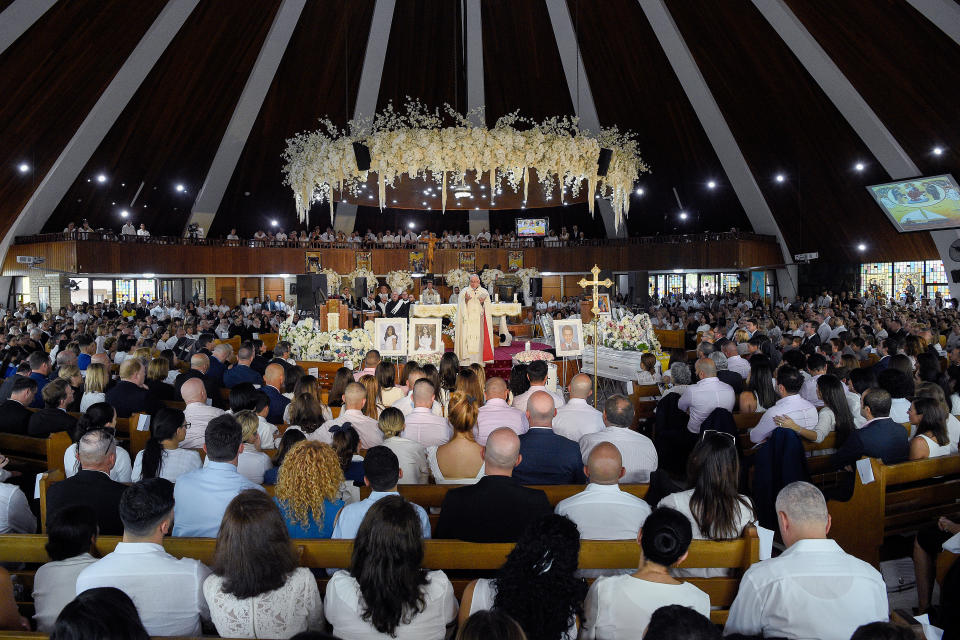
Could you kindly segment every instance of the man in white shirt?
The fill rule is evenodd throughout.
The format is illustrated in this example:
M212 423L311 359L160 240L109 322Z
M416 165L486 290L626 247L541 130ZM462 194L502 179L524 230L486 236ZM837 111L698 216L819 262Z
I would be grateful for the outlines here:
M538 360L529 364L527 370L527 377L531 386L527 391L515 397L512 406L521 411L525 411L529 397L534 393L540 391L546 392L554 398L554 406L558 409L563 406L565 403L562 393L552 390L548 390L545 385L548 374L548 367L546 361Z
M509 395L509 389L503 378L497 377L491 377L485 381L485 403L479 409L477 423L473 430L475 441L482 446L485 446L488 436L495 430L502 427L510 428L519 436L529 431L530 425L525 413L510 406L507 402Z
M650 506L643 500L619 489L618 482L626 473L619 450L613 443L600 442L589 454L585 469L589 482L585 490L558 503L554 513L568 517L577 525L581 539L598 540L623 540L634 539L643 523L651 512Z
M818 353L813 353L807 357L807 369L809 373L800 391L800 396L808 402L818 408L823 406L823 400L818 396L817 389L817 380L827 372L827 359L822 355Z
M623 395L616 394L609 397L604 404L603 418L605 427L602 431L588 434L582 437L579 442L582 460L586 465L593 448L603 442L608 442L616 446L622 458L622 465L625 469L625 474L620 480L624 483L648 483L650 474L658 468L658 456L655 446L649 438L630 429L635 416L634 408L631 400Z
M748 361L739 355L737 343L731 341L723 343L722 351L727 359L727 367L729 371L737 372L745 381L750 373L750 365Z
M725 635L738 633L750 636L804 638L816 638L820 640L847 640L859 626L876 621L887 621L889 613L885 583L880 573L867 563L845 553L834 540L827 539L830 521L825 499L817 488L807 482L794 482L782 488L776 500L779 527L786 550L780 556L756 563L747 570L741 581L724 630Z
M830 338L832 330L829 323L829 311L825 311L824 314L816 314L817 321L820 323L816 331L816 332L820 338L822 344L826 343Z
M120 517L124 526L123 538L114 551L86 568L77 576L76 593L99 587L116 587L128 595L136 607L147 633L153 636L197 636L201 634L201 619L209 619L209 612L201 586L211 571L199 561L189 558L178 559L163 550L162 539L172 531L174 516L174 485L163 478L152 478L134 484L124 492L119 505Z
M711 359L701 358L696 362L695 370L699 380L696 384L688 387L679 400L677 405L680 410L687 411L689 415L687 429L693 434L699 434L701 425L714 409L723 408L732 412L735 404L735 395L732 387L718 379L716 365Z
M124 236L136 236L136 229L130 221L124 223L121 229L121 234Z
M409 390L406 396L394 402L392 406L398 409L403 413L405 417L411 414L414 408L413 395L413 389L417 381L426 377L423 371L418 369L411 372L407 379L407 383ZM431 408L433 414L439 416L443 416L443 408L441 404L434 399Z
M149 237L150 235L149 231L146 229L145 224L141 223L136 233L137 237Z
M427 280L424 284L424 288L421 293L420 302L422 304L428 305L441 304L441 297L434 287L434 284L432 280Z
M816 407L799 395L801 389L804 383L799 371L794 367L787 365L782 365L778 371L777 378L777 389L780 399L771 407L764 412L757 425L750 431L749 436L752 443L759 444L766 440L779 425L781 415L791 418L800 428L811 429L818 423L818 415Z
M36 531L37 521L31 510L25 495L18 486L5 482L12 474L2 468L8 464L8 459L0 454L0 534L16 533L31 534Z
M572 378L569 387L569 401L558 410L553 422L553 428L554 432L578 443L584 435L601 431L604 427L602 412L590 405L588 401L593 393L593 382L589 375L579 374Z
M421 378L414 383L413 396L414 410L405 417L405 428L400 436L418 442L425 447L443 445L453 437L453 429L445 417L435 415L432 411L432 407L434 400L435 388L431 381L425 378Z
M330 243L335 241L335 235L329 226L324 233L319 236L320 241L324 243Z
M378 421L363 414L363 410L366 403L366 391L363 385L357 382L347 384L343 394L343 409L338 418L326 422L310 435L310 439L332 444L331 428L349 422L356 431L360 437L360 446L364 450L383 443L383 433L379 430Z
M205 387L202 378L191 378L184 382L181 388L181 394L186 404L184 411L184 416L188 425L185 439L179 444L180 448L201 449L204 444L204 434L208 423L215 418L223 414L223 410L207 404L207 396Z

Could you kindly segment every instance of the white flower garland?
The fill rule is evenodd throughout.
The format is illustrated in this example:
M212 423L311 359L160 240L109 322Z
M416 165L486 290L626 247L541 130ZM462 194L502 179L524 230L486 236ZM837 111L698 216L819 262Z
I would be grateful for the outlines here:
M370 150L371 170L377 174L379 206L382 210L387 203L386 186L395 187L400 177L425 178L429 174L441 189L441 207L445 211L448 181L462 182L467 171L475 172L478 181L488 179L492 191L502 178L517 193L521 186L526 201L530 168L534 168L548 197L558 188L578 197L585 182L587 204L592 215L596 197L611 199L617 229L628 214L633 186L640 174L650 170L641 158L635 134L612 128L602 129L598 135L582 131L576 117L553 117L539 123L512 112L500 118L492 129L473 124L484 121L481 109L463 116L448 105L431 111L421 103L408 99L403 115L390 104L373 118L350 120L347 131L339 128L329 119L322 120L322 128L289 138L285 152L284 183L292 188L299 219L306 222L312 203L328 201L332 222L334 192L348 192L357 198L370 173L358 170L352 144L361 141ZM612 156L606 177L597 176L597 159L601 148L611 149Z
M339 293L341 277L338 273L329 268L325 268L320 271L321 274L325 274L327 277L327 295L338 295Z
M280 340L290 341L293 355L297 360L320 360L326 354L331 355L336 361L351 362L354 367L359 366L366 354L373 346L372 334L374 330L374 322L366 321L363 329L347 330L343 329L329 332L320 331L318 326L312 318L305 318L294 326L290 317L279 326Z
M444 277L448 286L460 288L461 290L469 286L470 274L465 270L457 268L458 269L453 269L447 272Z
M376 291L379 283L376 277L370 269L356 269L346 276L351 283L355 281L356 278L365 278L367 283L367 292L370 293Z
M505 274L499 269L486 269L480 277L482 282L487 289L493 287L497 279Z
M539 270L535 268L525 268L517 271L515 275L521 279L522 287L522 291L525 293L529 292L529 283L531 278L541 277Z
M409 271L404 270L390 271L386 277L386 282L392 291L397 291L410 290L413 286L413 279Z

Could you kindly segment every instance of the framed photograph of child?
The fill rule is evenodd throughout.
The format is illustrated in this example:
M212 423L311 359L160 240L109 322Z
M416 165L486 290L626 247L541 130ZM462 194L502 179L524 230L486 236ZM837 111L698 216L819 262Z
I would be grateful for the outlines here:
M408 347L407 343L408 337L407 318L378 318L374 319L375 326L374 331L374 341L375 347L382 356L406 356Z
M575 319L557 319L553 320L555 347L557 357L577 356L582 355L583 345L583 330L581 318Z
M442 353L445 349L442 336L442 318L411 318L409 326L409 340L408 355Z

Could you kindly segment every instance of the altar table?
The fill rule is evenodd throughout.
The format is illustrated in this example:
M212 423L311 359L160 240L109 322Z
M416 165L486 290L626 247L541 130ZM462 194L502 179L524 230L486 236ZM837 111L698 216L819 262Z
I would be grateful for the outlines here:
M522 314L522 305L518 302L493 302L491 306L491 314L494 320L494 324L498 329L497 333L506 336L500 342L500 346L509 346L512 342L512 335L509 331L506 320L506 316L517 317ZM412 317L447 317L453 319L456 314L457 304L441 304L431 305L417 304L412 307Z

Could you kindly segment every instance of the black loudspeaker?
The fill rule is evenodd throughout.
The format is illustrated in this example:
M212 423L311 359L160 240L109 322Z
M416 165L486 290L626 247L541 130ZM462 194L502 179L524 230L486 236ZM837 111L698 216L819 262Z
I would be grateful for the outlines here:
M529 289L531 297L542 297L542 278L537 277L535 278L530 278L529 283Z
M955 269L957 270L951 270L951 282L954 283L960 283L960 269Z
M630 295L633 302L646 307L649 303L649 271L638 271L636 272L631 272L629 280L631 289Z
M314 311L315 307L321 306L325 303L327 290L327 278L326 274L308 274L297 276L296 291L297 289L297 309L301 311Z
M353 294L355 298L358 302L367 295L367 291L366 278L355 278L353 290Z
M602 148L600 150L598 161L598 168L597 175L602 177L607 175L607 174L612 157L612 149Z
M358 170L363 171L369 170L371 165L371 160L369 148L365 144L358 142L353 142L353 147Z

